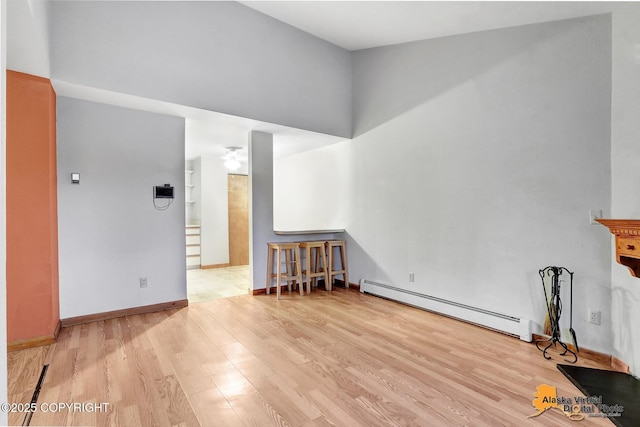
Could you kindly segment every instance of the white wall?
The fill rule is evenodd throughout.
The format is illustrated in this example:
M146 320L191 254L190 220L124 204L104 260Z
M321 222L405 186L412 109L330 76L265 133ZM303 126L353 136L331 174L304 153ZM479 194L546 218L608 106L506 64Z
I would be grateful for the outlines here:
M186 200L194 201L199 198L199 177L196 173L194 163L195 165L195 160L185 160L185 185L189 184L194 186L189 189L185 187L185 209L186 225L196 225L200 224L199 204L193 203L186 203ZM192 171L189 173L186 171Z
M184 119L99 104L58 96L57 105L58 206L59 215L60 316L65 318L178 300L186 299L186 268L184 192ZM153 186L169 183L175 187L175 201L166 211L155 210L153 203ZM81 173L81 184L70 184L71 172ZM148 288L139 287L139 277L148 278ZM165 205L166 201L160 200L157 205Z
M198 224L200 224L201 218L201 208L202 204L201 195L202 184L201 175L201 160L199 157L191 161L192 163L194 172L192 177L192 181L195 187L192 190L192 197L195 202L192 206L193 216L194 221Z
M7 47L7 64L9 69L46 78L50 78L49 43L48 18L50 2L37 0L8 0L7 12L11 17L7 26L7 34L11 42Z
M96 2L73 1L51 3L51 74L53 79L129 94L345 137L351 137L351 60L349 52L235 2Z
M640 145L639 141L640 129L640 54L640 5L633 3L619 6L613 14L612 95L612 144L611 148L612 172L612 207L611 218L640 218L640 197L638 197L640 185ZM611 310L612 314L613 344L614 354L630 365L632 373L636 375L640 374L640 298L640 279L631 276L627 268L614 262L612 268Z
M279 231L344 229L346 217L346 198L348 163L348 143L338 143L274 160L273 173L274 223L274 229Z
M210 156L201 156L200 161L200 209L201 231L201 266L208 266L229 263L229 239L228 216L228 191L227 170L223 167L224 159Z
M610 238L602 227L588 224L588 209L601 209L608 215L610 203L610 143L611 27L608 15L450 37L354 52L354 125L357 136L351 142L349 210L349 259L352 281L368 278L423 293L511 315L534 319L539 332L546 313L538 270L549 265L562 265L575 272L574 326L581 346L605 352L610 351ZM602 326L586 323L587 307L602 309ZM408 282L408 272L415 272L415 283Z

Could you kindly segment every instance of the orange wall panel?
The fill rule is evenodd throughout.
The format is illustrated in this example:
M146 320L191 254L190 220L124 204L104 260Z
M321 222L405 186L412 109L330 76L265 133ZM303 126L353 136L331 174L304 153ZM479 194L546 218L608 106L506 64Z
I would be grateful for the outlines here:
M9 342L53 335L59 321L57 206L56 136L56 96L50 80L7 70L6 144L7 158L6 173L7 261L7 337Z

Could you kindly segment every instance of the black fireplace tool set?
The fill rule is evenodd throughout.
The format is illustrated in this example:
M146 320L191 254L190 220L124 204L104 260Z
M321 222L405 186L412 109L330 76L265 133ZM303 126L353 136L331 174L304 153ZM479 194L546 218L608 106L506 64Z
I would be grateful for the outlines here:
M570 363L575 363L578 359L577 354L573 351L561 340L560 321L562 310L562 303L560 293L561 283L565 277L565 274L569 276L570 294L570 309L569 313L570 319L570 332L576 351L579 352L576 335L572 324L573 282L573 273L564 267L549 266L539 271L539 274L542 280L542 284L545 297L550 333L550 337L545 339L540 339L536 341L536 347L543 352L543 356L547 359L552 359L547 354L547 349L558 344L565 350L559 355L571 357L569 355L573 356L573 360L569 359L564 359ZM548 286L545 282L549 282ZM545 343L547 345L542 347Z

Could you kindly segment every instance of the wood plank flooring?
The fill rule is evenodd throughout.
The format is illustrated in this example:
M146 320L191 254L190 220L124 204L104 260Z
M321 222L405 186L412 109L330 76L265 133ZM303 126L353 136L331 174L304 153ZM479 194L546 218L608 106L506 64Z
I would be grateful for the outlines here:
M274 295L246 295L191 304L188 308L103 321L62 329L57 345L9 353L9 401L28 403L45 359L51 363L37 403L109 403L107 411L88 412L63 410L56 412L36 411L30 425L165 426L568 426L577 425L558 410L550 410L534 418L526 418L536 412L532 404L536 387L544 383L558 387L558 395L570 397L582 395L555 367L556 361L546 361L534 345L501 334L351 290L337 289L331 292L314 291L310 297L285 292L279 302ZM586 417L579 426L611 426L610 420ZM11 424L21 424L24 414L10 414ZM605 368L596 363L580 360L579 365Z

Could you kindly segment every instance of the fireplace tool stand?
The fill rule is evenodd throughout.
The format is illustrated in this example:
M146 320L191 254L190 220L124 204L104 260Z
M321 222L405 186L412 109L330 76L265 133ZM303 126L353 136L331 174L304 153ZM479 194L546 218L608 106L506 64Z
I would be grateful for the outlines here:
M564 360L570 363L576 363L578 358L576 353L570 349L561 339L560 324L560 319L562 311L562 302L560 296L560 277L565 272L569 275L570 293L570 332L576 349L579 353L575 331L572 326L572 315L573 273L563 267L550 266L538 271L543 283L542 284L551 328L551 336L546 339L540 339L536 341L536 347L543 352L544 359L552 359L547 354L547 350L558 343L564 350L560 355L562 356L569 355L573 356L573 360L569 359ZM550 278L550 286L545 286L545 277ZM542 347L546 342L546 346Z

